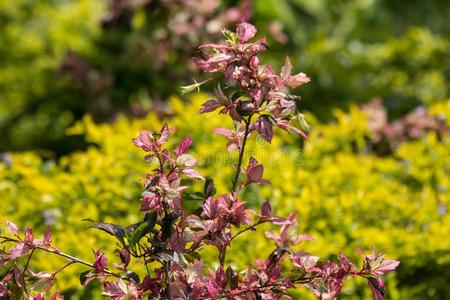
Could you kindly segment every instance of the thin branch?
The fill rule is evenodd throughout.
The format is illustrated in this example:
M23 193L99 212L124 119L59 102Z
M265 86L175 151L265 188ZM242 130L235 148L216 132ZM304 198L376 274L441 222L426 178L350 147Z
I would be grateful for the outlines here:
M246 142L250 132L251 119L253 114L250 114L246 120L244 118L245 125L245 129L243 141L242 145L239 152L238 164L237 164L235 176L232 182L232 188L231 192L236 195L238 188L238 182L241 171L242 164L245 151ZM226 246L222 249L220 249L219 256L219 260L221 267L223 267L225 262L227 248Z
M219 258L220 266L223 267L225 262L226 252L227 249L226 246L224 248L220 249L219 254Z
M25 274L25 272L26 272L29 265L31 259L34 253L35 249L33 248L28 258L23 271L23 274Z
M37 247L35 246L36 249L38 249L63 257L74 263L79 263L88 267L95 269L95 268L94 264L85 261L78 258L65 253L58 250L50 249L42 247ZM126 279L126 277L124 277L107 269L106 268L103 272L111 276L113 276L119 278Z
M95 266L91 263L87 262L83 260L73 256L60 251L54 248L48 248L40 246L35 245L30 243L27 243L17 239L10 238L6 236L0 235L0 239L2 239L5 241L19 243L24 243L29 246L32 250L33 251L36 249L40 250L59 256L63 257L74 263L78 263L94 269L95 269ZM126 277L124 277L107 269L103 270L107 275L117 277L119 278L126 279ZM31 259L31 255L30 254L29 260Z
M148 266L148 262L149 263L146 256L147 252L144 246L139 243L138 244L138 245L141 250L141 255L142 253L144 254L143 257L147 274L150 279L150 276L151 278L150 273Z
M304 276L294 279L291 280L292 283L297 284L304 284L309 283L313 280L322 277L319 275L313 275L308 277Z
M235 176L233 181L232 192L236 194L237 189L237 185L240 173L246 144L250 129L250 127L252 115L250 115L245 122L246 124L244 136L242 146L239 153L239 158Z
M169 272L170 262L166 261L164 261L164 269L166 285L166 289L165 290L166 296L168 300L172 300L172 298L170 290L170 285Z
M65 258L69 260L70 261L76 262L91 268L95 268L95 266L91 263L90 263L78 258L65 253L58 250L41 247L38 247L40 246L34 248L39 249Z
M52 278L55 278L57 274L63 270L71 265L77 263L74 261L70 261L62 267L52 273Z
M243 229L235 234L235 235L231 237L230 242L231 244L231 241L240 235L246 232L251 230L255 230L256 226L257 226L264 223L268 222L268 220L261 220L256 223Z
M35 249L32 249L32 250L29 256L28 257L28 258L22 273L22 278L25 278L25 274L27 270L32 257L34 253ZM23 285L26 294L28 294L27 288L25 283L24 286Z

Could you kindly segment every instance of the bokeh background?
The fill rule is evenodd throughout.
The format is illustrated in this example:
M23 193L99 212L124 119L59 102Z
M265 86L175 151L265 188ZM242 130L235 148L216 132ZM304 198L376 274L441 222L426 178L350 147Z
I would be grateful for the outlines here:
M372 247L401 262L400 268L388 278L386 299L450 299L450 293L450 139L450 2L437 0L422 1L408 0L264 0L242 1L194 0L16 0L0 2L0 222L11 220L42 232L48 223L54 227L54 240L60 248L90 261L90 248L114 249L114 240L86 229L85 218L126 224L137 220L142 178L146 169L141 153L129 141L142 129L156 129L166 120L177 128L174 143L190 133L194 138L194 155L200 159L202 172L216 179L220 191L226 191L234 157L227 159L224 139L210 134L212 129L228 121L214 114L200 116L196 113L207 94L179 95L179 87L202 79L189 59L200 43L220 40L222 27L233 29L237 20L248 20L259 27L259 35L268 37L270 50L263 58L279 70L286 54L290 56L295 70L307 73L313 81L300 89L301 105L311 126L310 140L306 143L294 136L278 133L271 146L257 140L250 144L251 153L266 164L265 177L270 178L273 186L252 188L241 196L253 206L270 198L280 215L286 215L292 210L298 210L301 230L316 237L317 241L302 245L303 249L331 259L341 250L357 261L356 247ZM266 255L271 247L261 233L244 236L229 257L237 266L252 262L256 254ZM84 268L73 267L63 273L56 287L63 290L67 299L91 299L99 291L95 283L83 292L75 274ZM341 299L367 299L370 291L358 280L346 283ZM39 256L33 266L55 271L63 261ZM309 293L296 293L294 298L309 299Z

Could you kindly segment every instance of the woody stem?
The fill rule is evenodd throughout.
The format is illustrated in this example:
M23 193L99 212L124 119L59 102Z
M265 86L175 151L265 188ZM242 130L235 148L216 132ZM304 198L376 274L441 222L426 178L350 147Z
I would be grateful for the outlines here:
M250 127L252 115L251 115L245 120L244 121L246 125L242 145L240 148L238 163L236 170L235 176L233 181L232 192L235 193L237 192L238 183L239 177L241 170L245 148L248 136L250 131Z

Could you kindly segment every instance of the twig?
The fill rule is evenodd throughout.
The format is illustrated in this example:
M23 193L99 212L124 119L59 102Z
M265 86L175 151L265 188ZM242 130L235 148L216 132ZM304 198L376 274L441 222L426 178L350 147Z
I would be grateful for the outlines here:
M167 299L170 300L172 300L172 298L170 290L170 286L169 271L170 263L168 261L164 261L164 269L166 285L166 289L165 290Z
M28 266L32 257L34 253L35 249L32 249L32 250L28 258L22 273L22 278L26 277L25 276L25 274L28 268ZM27 288L25 283L24 285L24 289L26 294L28 294Z
M245 125L245 129L242 147L240 148L238 162L234 179L232 182L232 188L231 192L234 194L238 193L237 192L239 176L241 172L242 163L243 161L243 157L245 152L245 148L250 129L252 115L251 113L245 121L244 119ZM227 250L226 245L224 248L220 250L219 256L219 260L221 267L223 267L225 262L226 254Z
M227 249L225 245L225 247L221 249L220 248L219 257L220 266L223 267L225 262L226 252Z
M23 273L24 275L27 269L31 259L34 253L35 249L32 249L32 250L28 258L23 271Z
M259 225L268 222L267 220L261 220L256 223L250 226L249 226L238 232L233 236L231 237L230 242L231 244L231 241L243 233L252 230L253 230Z
M247 138L248 138L251 121L252 115L250 115L245 122L246 124L243 142L242 146L239 153L239 158L235 176L233 181L232 192L236 194L237 185L240 173L246 144Z
M95 266L91 263L85 261L78 258L65 253L58 250L50 249L38 246L34 248L38 249L63 257L74 263L79 263L81 264L89 267L95 269ZM127 277L124 277L105 268L103 272L111 276L124 279L127 280Z
M150 276L151 278L150 273L148 266L148 261L146 256L147 252L146 254L146 248L145 250L144 246L139 243L138 244L138 245L141 250L141 255L143 252L143 257L147 274L150 279Z
M63 257L74 263L78 263L94 269L95 269L95 266L91 263L87 262L83 260L73 256L60 251L54 248L48 248L36 245L19 240L0 235L0 239L2 239L5 241L19 243L24 243L30 247L31 249L32 247L32 252L29 257L28 260L29 261L31 259L31 255L34 251L36 249L40 250L56 255ZM128 279L127 278L122 276L107 269L103 270L107 275L116 277L124 279ZM27 263L26 268L28 264L28 262L27 261Z
M52 273L52 278L55 278L57 274L69 266L76 263L75 261L70 261L62 267Z

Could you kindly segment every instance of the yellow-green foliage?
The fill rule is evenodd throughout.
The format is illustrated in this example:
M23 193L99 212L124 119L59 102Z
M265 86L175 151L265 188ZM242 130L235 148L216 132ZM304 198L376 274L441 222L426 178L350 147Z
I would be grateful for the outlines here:
M0 128L2 132L2 149L16 149L21 146L34 144L35 148L43 140L51 140L63 134L63 130L72 123L76 116L73 107L82 103L84 99L70 100L70 88L61 89L67 83L59 77L61 63L69 50L86 54L92 52L93 40L99 33L99 29L96 25L104 8L102 1L81 0L77 1L41 1L15 0L13 1L0 1L0 16L2 24L0 28L0 51L2 59L2 66L0 70ZM7 139L10 145L3 144Z
M242 196L252 206L269 198L280 215L285 216L292 210L298 211L300 230L316 237L316 241L301 245L303 249L327 258L342 251L357 260L356 247L369 248L373 246L390 257L401 261L400 269L388 278L387 292L390 299L414 299L447 297L450 292L446 284L450 262L450 223L449 204L450 140L446 138L439 140L433 132L418 140L405 143L391 156L379 157L369 152L367 142L369 134L366 128L366 116L359 108L351 107L349 112L335 111L335 122L322 125L309 116L313 128L309 141L303 142L295 136L279 132L270 145L253 136L248 146L249 155L253 155L265 165L264 177L272 181L272 185L249 188ZM12 153L12 166L0 165L1 222L8 220L43 230L45 221L54 218L54 241L62 250L92 261L91 248L101 248L111 253L115 243L112 238L101 233L86 229L89 224L81 220L86 218L127 225L138 220L139 196L141 189L139 179L144 177L147 166L143 162L142 153L129 142L142 129L158 129L163 123L150 113L144 120L131 121L121 118L111 125L95 125L88 116L68 133L85 133L92 145L87 151L62 157L59 162L44 161L32 153ZM215 114L198 115L197 111L206 96L197 94L189 103L176 98L170 101L174 117L168 123L176 128L173 145L187 134L194 135L193 155L198 158L203 175L215 178L219 192L225 192L229 185L236 153L228 155L225 149L226 139L210 133L213 128L232 126L226 117ZM269 253L272 247L261 231L244 234L233 247L228 261L241 266ZM72 275L84 268L72 267L61 275L58 288L73 289L79 287L78 278ZM363 282L351 282L345 285L343 298L367 297L368 290L359 288ZM34 265L53 271L61 265L63 261L40 255ZM430 108L431 112L450 119L449 101L441 101Z

